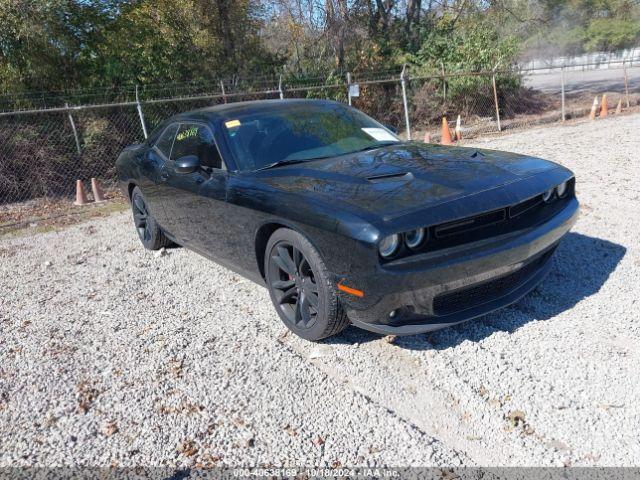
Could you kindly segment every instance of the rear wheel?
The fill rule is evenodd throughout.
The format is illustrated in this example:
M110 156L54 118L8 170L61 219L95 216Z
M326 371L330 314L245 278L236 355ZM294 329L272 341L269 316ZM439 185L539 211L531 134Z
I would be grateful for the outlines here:
M272 301L281 319L292 332L305 339L315 341L339 333L349 325L349 321L340 304L335 283L331 278L318 252L304 236L290 229L282 228L273 233L266 246L265 265L266 281Z
M132 190L131 202L134 224L141 242L146 249L153 250L158 250L169 245L171 242L164 234L151 214L149 213L147 205L138 186Z

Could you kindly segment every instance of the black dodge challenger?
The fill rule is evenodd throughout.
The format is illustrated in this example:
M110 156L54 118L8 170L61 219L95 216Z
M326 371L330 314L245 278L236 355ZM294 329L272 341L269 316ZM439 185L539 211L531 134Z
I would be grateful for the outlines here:
M163 122L143 144L126 147L116 162L121 188L131 202L135 227L144 246L154 250L175 242L267 287L278 314L291 331L312 341L336 334L350 324L375 332L399 335L431 331L478 317L514 302L535 288L549 270L555 248L577 219L579 207L575 195L575 181L572 172L556 164L530 156L472 148L451 147L400 141L389 129L357 110L337 102L308 100L272 100L221 105L180 114Z

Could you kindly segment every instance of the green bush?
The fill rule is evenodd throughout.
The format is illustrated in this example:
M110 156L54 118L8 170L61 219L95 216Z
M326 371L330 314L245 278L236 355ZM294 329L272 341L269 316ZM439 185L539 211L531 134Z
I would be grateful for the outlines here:
M453 114L488 116L492 114L493 92L490 72L496 68L498 88L503 99L517 98L517 93L521 88L521 79L518 73L510 69L514 64L519 52L519 41L514 37L500 35L496 27L481 18L466 19L466 23L463 28L456 24L453 18L445 16L424 36L421 47L415 55L409 56L412 76L426 76L432 78L421 81L421 87L414 90L415 117L419 122L427 124L442 115ZM484 72L481 74L460 74L463 72ZM444 69L445 79L441 78Z

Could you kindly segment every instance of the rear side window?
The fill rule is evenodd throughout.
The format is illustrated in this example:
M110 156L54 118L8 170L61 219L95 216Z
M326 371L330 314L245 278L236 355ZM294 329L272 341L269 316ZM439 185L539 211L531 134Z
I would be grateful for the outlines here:
M220 169L223 165L211 131L206 125L185 123L181 124L175 139L170 159L175 160L188 155L194 155L199 158L201 165Z
M155 146L165 157L170 158L172 147L179 124L172 124L162 133L155 145Z

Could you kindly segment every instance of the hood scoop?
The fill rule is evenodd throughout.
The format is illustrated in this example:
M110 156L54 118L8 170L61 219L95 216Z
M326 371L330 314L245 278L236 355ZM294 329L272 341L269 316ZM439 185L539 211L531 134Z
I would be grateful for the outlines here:
M389 180L400 179L409 180L413 178L413 174L410 172L394 172L392 173L380 174L376 175L372 175L365 177L367 181L374 183Z

